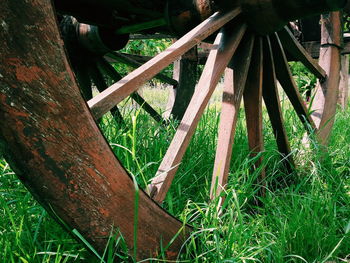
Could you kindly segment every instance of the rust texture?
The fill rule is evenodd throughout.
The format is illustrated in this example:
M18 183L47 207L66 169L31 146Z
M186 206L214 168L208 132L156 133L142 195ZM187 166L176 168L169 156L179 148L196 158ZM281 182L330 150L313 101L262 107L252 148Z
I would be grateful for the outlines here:
M0 66L0 144L7 160L21 180L34 196L51 214L55 214L71 228L76 229L99 251L103 251L112 228L118 228L123 235L131 251L133 250L135 188L132 180L115 157L106 141L99 130L82 98L69 66L58 31L53 10L49 2L44 0L27 1L23 0L4 0L0 13L0 37L3 41L0 50L1 61ZM156 254L161 242L165 246L183 225L155 204L144 192L139 191L137 251L138 258L146 258ZM168 254L172 258L176 256L185 236L181 234L170 247Z

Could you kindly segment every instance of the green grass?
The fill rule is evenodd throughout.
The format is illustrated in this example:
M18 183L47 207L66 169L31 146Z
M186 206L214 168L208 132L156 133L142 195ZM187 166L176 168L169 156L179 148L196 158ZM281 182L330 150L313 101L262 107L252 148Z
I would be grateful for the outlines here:
M260 197L261 207L256 206L254 200L259 187L254 183L258 173L251 174L250 167L254 161L249 156L245 127L244 112L240 113L231 163L230 177L222 210L218 209L218 200L209 203L209 191L215 153L219 111L218 95L201 120L163 206L171 213L194 227L194 232L184 245L178 261L192 262L349 262L350 256L350 111L338 113L330 142L329 150L327 154L315 143L311 143L310 149L302 149L303 128L287 102L283 102L284 115L287 128L297 165L295 173L286 176L282 168L267 116L264 116L264 136L266 149L263 155L267 172L265 197ZM86 247L64 231L61 226L55 223L25 189L3 159L0 161L0 262L100 262L100 260L88 253ZM128 129L117 127L112 118L105 118L101 126L114 151L129 172L135 176L141 187L145 186L155 173L175 131L175 122L166 127L158 125L146 114L133 105L126 102L123 111ZM109 246L106 250L106 258L116 258L127 263L126 249L122 238L111 238ZM162 89L156 92L145 89L143 95L160 110L164 110L164 100L167 91ZM292 177L295 183L289 187L275 188L275 178ZM120 245L119 254L115 255L111 254L116 244ZM79 238L79 232L74 235Z

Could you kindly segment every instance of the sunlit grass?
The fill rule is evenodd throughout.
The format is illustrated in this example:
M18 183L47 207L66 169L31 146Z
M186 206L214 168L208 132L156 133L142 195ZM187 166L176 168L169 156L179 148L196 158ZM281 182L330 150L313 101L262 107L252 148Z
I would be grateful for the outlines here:
M266 187L266 197L256 197L259 186L255 184L258 172L252 174L250 168L254 161L249 157L244 116L244 111L240 112L232 157L229 181L225 193L226 198L222 210L218 209L218 199L209 203L209 192L214 159L220 110L220 92L217 92L211 105L206 111L199 124L163 206L171 213L194 227L194 231L183 247L179 260L189 262L348 262L350 258L350 132L350 110L338 113L330 142L329 150L327 154L319 148L315 142L310 142L310 149L303 149L301 141L304 131L294 111L285 103L283 109L286 126L297 165L294 173L290 175L284 174L267 116L264 114L264 129L265 149L263 163L267 170ZM102 262L86 252L86 248L54 222L21 184L4 160L0 160L0 262ZM101 127L113 150L126 169L137 178L140 187L144 187L154 175L171 141L177 124L174 120L166 126L157 123L135 105L126 103L122 109L125 125L120 128L110 116L104 117ZM123 239L112 236L105 253L106 263L116 257L118 262L128 262L127 251ZM164 107L169 90L162 88L155 90L145 89L142 93L146 100L161 112ZM276 188L273 183L276 177L289 176L294 178L294 184L288 187ZM116 243L119 247L118 254L111 254ZM254 198L260 198L261 207L255 205Z

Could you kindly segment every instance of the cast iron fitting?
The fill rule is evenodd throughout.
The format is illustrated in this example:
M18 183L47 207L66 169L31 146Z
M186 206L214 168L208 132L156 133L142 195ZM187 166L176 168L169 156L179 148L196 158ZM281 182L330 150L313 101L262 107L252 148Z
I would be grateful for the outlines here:
M280 29L290 21L318 14L338 10L344 7L347 1L348 0L242 0L241 3L242 9L245 14L247 21L254 30L263 35L269 34Z
M103 55L109 52L118 50L124 47L127 43L129 38L128 35L119 35L115 34L115 29L104 28L92 25L85 24L80 22L77 28L77 33L79 41L86 49L95 54Z

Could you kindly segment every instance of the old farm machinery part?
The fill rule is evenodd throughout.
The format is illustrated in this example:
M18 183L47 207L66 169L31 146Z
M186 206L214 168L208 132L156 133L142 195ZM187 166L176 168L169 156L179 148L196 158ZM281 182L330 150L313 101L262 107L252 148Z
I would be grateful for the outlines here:
M167 247L167 258L176 258L179 249L192 229L171 216L157 204L163 201L201 116L222 74L225 73L225 83L212 190L212 196L219 193L222 188L214 189L216 185L222 186L226 184L240 102L244 100L250 149L255 153L263 151L262 122L262 99L264 99L280 153L285 157L286 168L291 169L291 152L283 121L277 87L279 81L305 127L316 127L299 94L288 65L287 56L291 56L302 62L319 78L324 90L337 88L337 76L333 77L326 65L338 66L337 42L328 44L335 50L330 57L324 55L324 69L315 62L285 26L287 22L300 17L340 9L346 2L342 0L302 1L260 0L170 1L156 0L100 0L54 1L54 6L48 1L4 0L0 13L1 56L0 73L0 145L7 160L20 179L38 201L53 215L60 218L66 225L77 230L99 251L103 251L112 228L117 228L123 235L130 249L136 251L139 259L156 256L160 246ZM213 43L196 91L185 112L178 129L150 186L151 197L139 188L114 155L95 122L122 100L137 91L141 84L155 76L164 68L205 39ZM175 36L179 39L166 50L148 61L122 79L101 55L124 46L130 33L154 34L159 33ZM86 51L70 49L65 39L68 52L78 52L70 56L71 68L57 24L68 16L72 14L71 23L77 31L73 33ZM320 123L328 123L334 112L334 101L325 98L323 105L319 107ZM90 93L91 79L102 92L92 99ZM117 82L108 88L104 81L104 74L108 75ZM80 54L84 56L89 53L90 59L73 57ZM332 13L330 21L336 21L336 13ZM82 97L78 83L87 102ZM323 136L328 137L329 130Z

